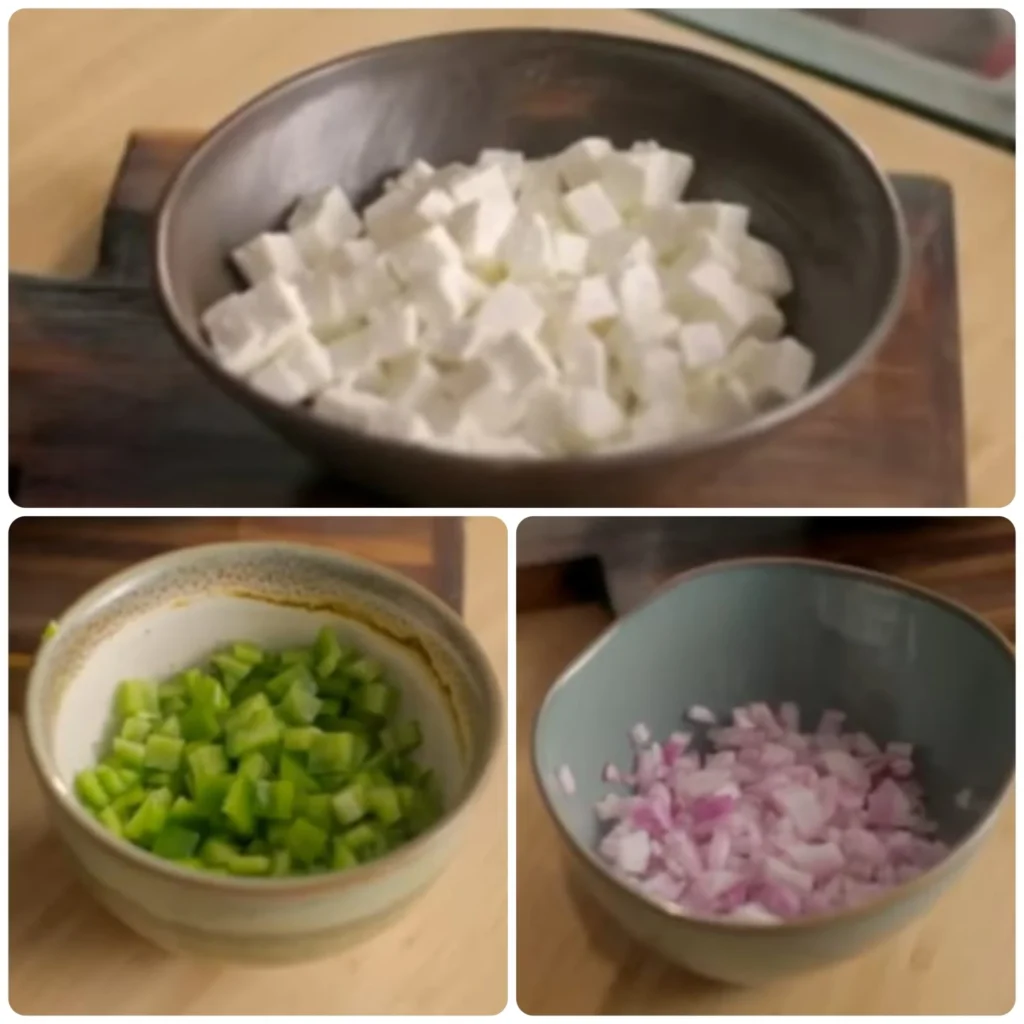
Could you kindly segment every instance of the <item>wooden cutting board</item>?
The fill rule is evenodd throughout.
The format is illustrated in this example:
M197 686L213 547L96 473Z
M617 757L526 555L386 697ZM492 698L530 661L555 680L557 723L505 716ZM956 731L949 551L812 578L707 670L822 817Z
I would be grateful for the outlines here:
M777 532L756 529L761 520L724 520L754 526L745 539L738 528L717 529L711 520L677 518L675 534L662 533L660 561L651 558L650 522L633 531L623 519L618 541L591 559L590 572L579 562L528 566L517 571L517 991L519 1007L528 1014L799 1015L1004 1014L1014 1003L1014 810L1012 793L972 864L930 911L904 930L848 961L766 986L740 989L719 985L670 966L623 935L616 925L567 886L560 839L542 804L529 766L532 722L551 683L615 618L611 606L627 608L677 572L710 559L741 555L789 553L846 562L894 574L957 600L988 619L1012 641L1015 623L1014 528L1006 519L990 517L922 520L846 519L790 520ZM616 578L640 556L648 569L641 587L627 570L628 587L616 594ZM593 586L602 579L601 563L608 581L605 589Z
M24 679L45 626L90 587L125 567L168 550L198 544L232 540L279 540L306 543L335 549L374 561L408 575L461 611L463 578L463 522L455 517L290 517L268 518L240 517L21 517L10 529L10 582L9 693L12 710L20 710Z
M141 132L130 138L104 217L97 267L90 278L74 282L12 274L10 282L11 491L21 506L233 506L382 505L390 502L321 473L218 391L178 351L161 318L150 285L149 231L162 188L195 142L193 134ZM803 506L946 507L965 504L964 441L951 195L948 187L936 179L899 175L893 178L910 226L914 263L910 290L903 316L879 357L841 395L738 456L726 478L700 485L666 486L663 504L711 507Z

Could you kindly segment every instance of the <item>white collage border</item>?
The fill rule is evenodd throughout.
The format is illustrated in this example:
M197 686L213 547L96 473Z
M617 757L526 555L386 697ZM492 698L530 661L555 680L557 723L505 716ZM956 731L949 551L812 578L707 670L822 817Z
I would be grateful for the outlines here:
M404 510L390 509L330 510L332 516L494 515L504 520L509 534L508 661L509 705L506 717L508 760L508 1001L500 1016L526 1018L515 1004L516 903L515 854L516 828L515 776L516 731L515 710L516 631L515 530L521 520L535 515L550 516L580 515L584 509L547 509L465 508ZM23 515L194 516L262 515L321 516L324 510L264 509L147 508L21 509L6 497L5 519L8 532L13 521ZM897 509L871 508L836 509L772 508L770 516L814 515L829 516L968 516L1003 515L1018 527L1016 512L1018 504L1016 497L1004 509ZM629 509L585 509L587 515L624 517L641 516L762 516L767 512L757 509L721 509L667 510L663 508ZM1021 396L1024 377L1019 358L1015 369L1016 391L1016 480L1020 480L1021 456ZM247 3L181 3L173 6L185 8L279 8L284 4L255 1ZM158 8L166 5L141 3L58 3L51 6L65 8ZM0 578L0 604L9 622L9 555L5 546L6 564ZM530 9L547 9L550 5L509 3L500 5L447 3L445 9L487 7ZM584 9L634 7L630 5L567 2L557 7ZM1 144L5 152L2 174L5 191L9 197L8 133L4 131ZM3 345L1 358L6 396L9 388L8 346ZM2 935L4 989L8 982L7 929ZM9 111L9 76L2 75L3 111ZM868 5L880 7L923 8L944 5L903 3ZM0 861L6 877L9 865L9 843L2 843ZM1019 984L1024 954L1018 941L1015 952L1016 974ZM302 8L337 8L341 5L314 0L303 4ZM4 68L9 68L9 37L5 32L2 47ZM445 1015L430 1017L402 1016L389 1019L407 1021L445 1019ZM1016 236L1019 244L1024 217L1018 205L1016 212ZM441 5L426 3L404 3L401 8L434 9ZM1018 884L1014 889L1018 921L1024 897ZM60 1015L50 1020L85 1022L94 1018ZM772 8L770 4L755 0L738 5L747 8ZM5 792L3 811L5 833L9 822L9 798ZM209 1021L246 1021L248 1017L216 1016ZM1022 585L1019 572L1016 585L1017 607L1021 606ZM1020 265L1016 269L1017 293L1024 291ZM1021 863L1020 832L1018 824L1016 857L1018 869ZM5 203L0 213L6 233L9 206ZM790 1020L812 1021L829 1019L823 1016L811 1015ZM1022 800L1019 786L1015 798L1018 823ZM5 886L0 897L5 912L8 907L8 890ZM8 2L4 6L8 20L18 7ZM1017 740L1019 749L1022 732L1019 709L1017 715ZM1020 5L1014 1L1004 6L1016 16ZM12 1020L16 1015L5 1000L4 1014ZM1016 319L1018 335L1023 317L1018 303ZM4 764L7 760L7 733L3 733ZM173 1021L176 1017L147 1017L138 1019ZM848 5L824 2L821 7L843 7ZM1019 561L1021 542L1018 529L1016 548ZM8 296L5 290L2 301L7 314ZM4 437L4 450L9 454L9 437ZM1021 179L1019 168L1016 181L1019 195ZM1008 1016L1017 1016L1016 1008Z

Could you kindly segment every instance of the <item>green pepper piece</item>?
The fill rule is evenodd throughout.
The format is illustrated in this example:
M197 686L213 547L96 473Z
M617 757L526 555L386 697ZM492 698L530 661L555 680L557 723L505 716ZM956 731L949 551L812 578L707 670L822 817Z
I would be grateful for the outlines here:
M199 747L191 752L187 757L188 765L194 779L204 776L212 776L225 774L229 769L229 762L222 745L210 744Z
M379 821L386 825L394 824L403 816L398 793L393 786L376 786L367 793L367 804Z
M329 626L324 626L319 632L314 643L312 661L316 675L321 679L329 677L337 669L342 657L342 650L335 632Z
M242 758L238 768L239 774L254 780L266 778L270 774L271 768L269 761L264 755L257 751L253 751Z
M287 846L287 839L290 828L290 822L281 820L283 821L270 821L266 827L266 836L268 841L274 847L281 850Z
M344 826L352 825L365 815L367 808L364 790L361 785L353 783L333 795L332 805L335 816L340 824Z
M226 867L232 859L240 853L237 847L228 839L220 836L212 836L204 842L201 853L204 863L212 867Z
M126 740L134 742L144 742L153 729L154 719L140 715L136 715L125 719L120 730L120 737Z
M321 730L313 726L303 726L299 727L288 727L283 730L282 738L283 746L286 751L307 752L312 745L316 737L321 734Z
M320 784L309 774L305 770L293 755L283 753L280 758L279 772L281 780L291 782L297 792L316 792L320 790Z
M270 708L256 712L245 719L244 723L234 726L228 725L225 746L228 757L239 758L251 751L279 742L283 728L280 721Z
M51 639L56 635L59 630L59 626L56 620L51 620L44 629L42 635L43 642Z
M410 720L403 722L395 723L381 730L380 738L383 746L387 749L403 753L409 753L419 748L422 743L422 730L417 720Z
M145 799L124 827L124 836L133 841L144 843L156 837L163 829L166 823L173 797L169 789L161 788L149 792Z
M145 748L144 767L169 772L175 772L180 765L184 748L184 740L154 733L147 738Z
M119 837L123 837L123 823L118 814L112 806L108 806L95 813L97 818L112 834Z
M97 811L106 807L111 802L111 797L101 783L95 771L86 769L78 773L75 780L75 788L81 800L88 806Z
M309 692L316 693L316 685L307 666L303 664L292 664L269 680L264 688L266 694L272 701L280 701L286 695L293 685L297 683Z
M350 771L355 770L365 757L368 751L368 744L365 738L355 733L325 733L316 738L309 751L308 764L309 772L314 775Z
M264 855L237 854L227 864L228 874L239 876L259 876L269 874L271 866L270 856Z
M133 813L144 801L146 797L146 791L140 786L135 786L111 802L111 807L122 817L126 817Z
M380 678L383 672L381 665L370 658L363 657L358 659L346 667L346 672L350 678L361 684L371 684Z
M172 860L180 860L192 857L199 844L201 838L199 833L178 824L173 823L165 826L156 838L151 851L158 856Z
M207 741L219 738L223 730L216 709L209 705L196 703L180 716L180 735L188 741Z
M103 789L110 798L114 798L126 792L131 786L123 779L120 771L102 763L95 770L95 775Z
M361 862L373 859L383 854L387 849L387 842L379 826L368 822L364 822L349 829L341 836L344 842L357 858Z
M206 817L195 802L183 796L178 796L172 805L169 814L170 820L189 827L202 826L206 824Z
M390 720L397 712L400 701L400 692L397 688L382 680L366 683L359 689L355 701L355 710L359 715L374 723Z
M291 825L288 832L287 847L293 859L307 866L312 864L322 856L327 846L328 834L324 829L303 818L297 818Z
M231 650L232 657L238 661L254 667L260 665L264 659L264 653L258 646L247 642L239 642L232 645Z
M216 711L223 711L230 708L231 702L222 685L212 676L197 670L191 670L185 674L185 686L193 704L211 708Z
M226 688L229 692L240 682L247 677L254 667L254 663L239 659L232 654L222 652L213 656L211 661L221 673Z
M283 780L275 781L259 780L256 786L256 798L257 812L262 818L287 821L292 819L295 801L295 788L292 782Z
M211 775L204 775L195 777L193 795L194 801L200 812L210 819L217 819L235 777L227 774Z
M277 714L287 723L294 726L310 725L320 712L322 702L314 694L309 692L302 682L296 681L291 686L277 707Z
M159 715L159 703L156 687L147 681L139 680L126 680L119 685L116 694L116 707L118 715L122 720L137 715L146 714L154 716Z
M359 860L356 854L347 843L344 837L336 836L333 841L332 862L332 868L336 870L344 870L358 866Z
M146 748L142 743L127 740L120 737L115 737L112 744L113 752L125 767L139 769L144 766L146 758Z
M303 801L302 816L324 830L329 832L334 824L334 817L332 807L332 798L330 794L306 794Z
M255 829L255 788L253 780L244 776L238 775L233 779L221 808L227 820L235 832L246 837L251 836Z
M158 724L154 731L155 734L175 738L181 738L181 728L179 720L173 715L169 715Z

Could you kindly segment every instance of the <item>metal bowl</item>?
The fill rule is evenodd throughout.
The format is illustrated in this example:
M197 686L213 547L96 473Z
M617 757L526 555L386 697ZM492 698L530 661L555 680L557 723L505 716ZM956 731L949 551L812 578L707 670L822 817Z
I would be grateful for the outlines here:
M890 184L861 146L822 112L792 93L740 68L696 52L631 39L575 32L531 30L458 33L389 45L327 63L281 83L233 113L205 137L171 183L158 214L156 245L157 285L164 309L184 349L214 381L295 446L353 481L418 504L501 505L656 504L666 482L722 475L737 448L824 401L857 373L881 344L900 310L907 279L908 246L900 212ZM426 449L321 421L303 407L286 408L260 396L217 364L199 327L202 310L238 286L226 254L245 240L280 223L297 196L339 182L359 206L378 195L384 179L419 156L436 165L472 159L484 147L508 147L541 157L587 135L602 135L623 146L645 138L693 154L697 168L688 196L743 203L752 209L752 231L780 248L793 268L797 289L782 305L791 331L817 353L812 387L797 400L728 430L691 437L637 452L539 460L473 456Z

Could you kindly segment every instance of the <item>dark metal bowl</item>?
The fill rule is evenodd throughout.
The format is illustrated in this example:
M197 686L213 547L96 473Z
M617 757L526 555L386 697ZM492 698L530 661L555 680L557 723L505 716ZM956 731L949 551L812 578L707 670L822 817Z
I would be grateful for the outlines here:
M186 352L220 385L290 442L345 477L415 503L439 505L655 505L665 482L728 473L731 452L826 399L854 376L880 345L899 312L907 279L908 247L900 211L887 180L862 148L828 117L799 97L738 67L692 51L623 38L575 32L529 30L459 33L399 43L343 58L299 74L249 102L208 134L172 181L159 211L156 238L157 283L164 308ZM420 156L436 165L471 160L484 147L508 147L541 157L589 134L606 136L619 146L646 138L692 154L698 167L688 195L742 203L752 208L752 231L782 249L793 269L797 289L782 305L792 332L817 353L813 385L799 400L733 428L637 452L542 460L479 457L429 450L323 422L304 408L284 408L262 397L218 366L203 336L198 318L206 307L238 286L226 257L231 248L279 223L298 196L338 181L359 205L374 197L386 177Z

